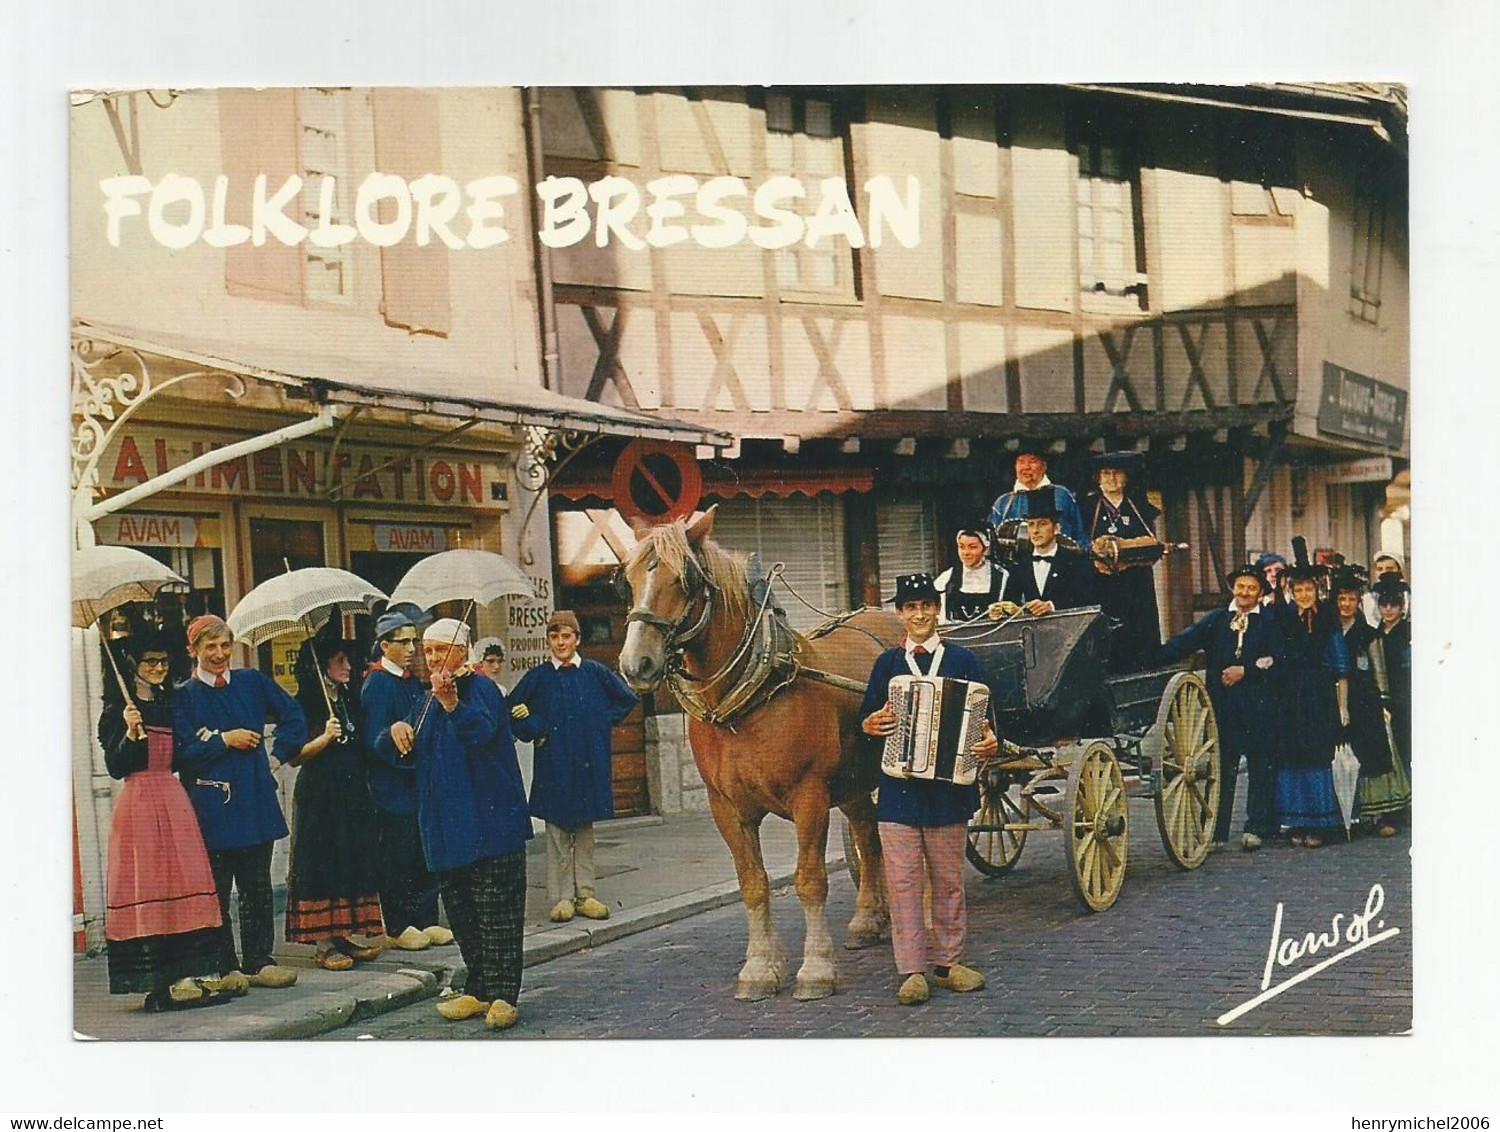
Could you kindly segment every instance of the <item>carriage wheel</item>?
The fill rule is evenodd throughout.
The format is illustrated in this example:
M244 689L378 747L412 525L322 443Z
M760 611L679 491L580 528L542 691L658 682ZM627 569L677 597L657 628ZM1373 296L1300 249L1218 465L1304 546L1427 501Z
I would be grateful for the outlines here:
M1064 807L1063 846L1067 862L1069 881L1077 898L1091 911L1105 911L1116 901L1124 883L1128 841L1128 810L1123 777L1110 744L1097 739L1072 763L1068 776Z
M1173 862L1183 869L1194 869L1201 865L1210 852L1220 801L1220 773L1219 736L1215 715L1203 680L1192 672L1183 672L1172 678L1163 695L1159 716L1162 729L1160 784L1155 800L1157 822L1163 845Z
M1002 781L993 785L980 778L981 802L967 835L966 854L971 864L986 876L998 876L1010 870L1020 857L1028 833L1026 829L1014 830L976 829L972 827L1022 824L1028 821L1026 810L1028 803L1024 798L1020 804L1011 797L1009 784Z

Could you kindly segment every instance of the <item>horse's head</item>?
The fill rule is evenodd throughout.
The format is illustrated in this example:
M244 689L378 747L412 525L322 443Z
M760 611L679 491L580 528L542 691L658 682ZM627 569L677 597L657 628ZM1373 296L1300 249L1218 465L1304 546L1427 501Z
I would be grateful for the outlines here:
M627 629L619 663L622 675L634 690L642 693L654 690L665 676L671 656L704 633L713 614L716 599L721 596L726 571L735 567L728 555L704 541L712 530L715 511L712 507L692 524L681 521L639 531L637 545L623 565L623 577L629 588L632 607L627 618Z

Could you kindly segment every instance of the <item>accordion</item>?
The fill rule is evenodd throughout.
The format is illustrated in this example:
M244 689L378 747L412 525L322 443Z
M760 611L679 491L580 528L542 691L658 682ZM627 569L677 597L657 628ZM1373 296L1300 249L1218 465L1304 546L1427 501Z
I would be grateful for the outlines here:
M899 674L889 682L889 704L898 721L897 729L886 738L881 761L881 772L892 777L946 781L958 785L970 785L976 780L979 762L970 749L983 739L991 692L983 682Z

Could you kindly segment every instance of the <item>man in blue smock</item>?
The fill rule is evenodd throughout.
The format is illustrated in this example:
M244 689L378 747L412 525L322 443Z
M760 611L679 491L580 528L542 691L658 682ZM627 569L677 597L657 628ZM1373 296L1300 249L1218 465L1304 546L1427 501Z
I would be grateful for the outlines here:
M398 746L398 742L410 744L414 722L426 696L413 668L419 637L413 621L401 611L388 611L375 622L379 657L361 685L361 701L369 741L367 779L375 808L379 852L380 900L391 947L414 951L453 942L453 933L438 923L438 883L425 864L417 815L416 767Z
M295 700L270 678L252 668L230 670L233 636L225 621L208 613L191 621L186 635L196 668L174 698L175 766L197 814L218 894L223 924L221 969L226 973L216 988L242 994L252 985L271 988L287 987L296 982L297 971L275 964L272 954L275 921L270 867L274 842L289 835L268 756L283 764L298 756L308 739L305 715ZM237 958L229 908L232 886L239 890L241 956ZM276 724L272 749L267 751L264 734L268 721Z
M525 843L532 835L524 788L510 728L510 714L503 691L492 680L468 666L469 626L452 619L439 619L423 634L423 653L432 683L432 699L418 715L411 740L397 736L397 746L416 763L418 814L425 860L437 879L459 949L468 971L464 994L441 1001L436 1010L451 1022L484 1015L487 1028L504 1029L515 1025L521 981L526 880Z
M512 694L516 736L536 743L530 812L547 823L547 871L551 921L566 922L576 913L592 919L608 919L610 909L596 897L593 822L613 817L611 730L633 711L639 700L619 676L601 664L578 656L580 624L571 610L557 610L547 622L547 641L553 657L525 673Z
M1009 519L1029 519L1027 494L1046 490L1052 494L1055 513L1062 534L1082 547L1087 545L1085 526L1074 495L1068 488L1053 483L1047 476L1047 459L1044 447L1026 442L1020 447L1014 462L1015 478L1013 489L1000 495L994 502L989 518L990 525L997 528Z

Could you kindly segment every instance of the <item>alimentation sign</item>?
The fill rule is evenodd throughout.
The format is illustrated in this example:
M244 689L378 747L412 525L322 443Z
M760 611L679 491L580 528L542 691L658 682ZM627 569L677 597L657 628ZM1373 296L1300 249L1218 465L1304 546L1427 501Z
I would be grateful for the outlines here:
M1325 361L1323 369L1323 382L1318 415L1318 429L1323 433L1397 449L1403 445L1408 392Z

